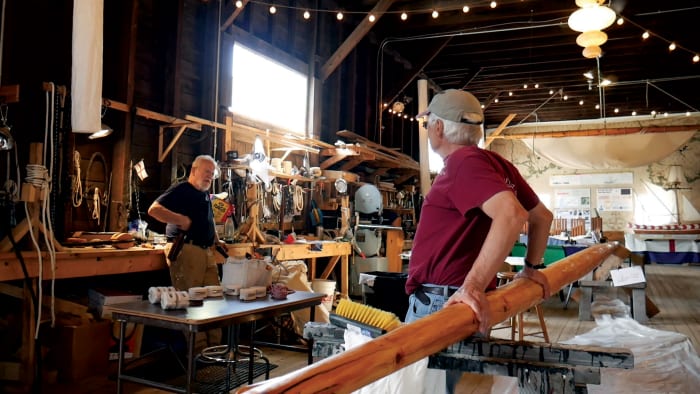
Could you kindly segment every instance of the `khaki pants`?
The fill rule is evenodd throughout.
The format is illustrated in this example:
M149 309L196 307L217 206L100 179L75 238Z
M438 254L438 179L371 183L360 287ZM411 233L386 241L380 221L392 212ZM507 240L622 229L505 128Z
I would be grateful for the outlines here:
M217 267L212 249L189 244L184 244L180 253L175 261L171 261L165 257L169 267L172 284L177 290L186 291L193 287L212 286L219 286L221 285ZM195 352L198 353L207 346L215 346L221 344L221 329L213 329L206 332L197 332L195 335ZM173 243L167 243L164 252L167 257Z

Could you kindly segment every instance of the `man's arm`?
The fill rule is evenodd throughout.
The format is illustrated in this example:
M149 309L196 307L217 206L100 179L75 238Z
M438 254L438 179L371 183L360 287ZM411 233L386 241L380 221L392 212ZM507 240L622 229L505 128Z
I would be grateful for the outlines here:
M533 266L538 266L546 250L550 227L553 217L552 213L540 201L535 207L528 212L528 239L527 250L525 260ZM542 286L544 299L549 298L551 291L546 277L536 269L526 264L517 277L524 277L534 281Z
M179 228L183 230L188 230L191 224L191 219L185 215L180 214L172 211L168 209L157 201L156 201L148 208L148 214L152 217L164 223L170 223L174 224Z
M540 202L528 212L528 230L527 247L526 260L535 265L539 265L546 249L553 216L552 212Z
M528 213L522 206L511 191L503 191L494 195L482 204L481 208L492 220L490 229L479 253L460 290L447 301L446 305L460 302L468 304L474 311L479 320L479 331L486 333L491 324L490 319L490 312L484 291L495 276L513 247L519 233L528 218Z

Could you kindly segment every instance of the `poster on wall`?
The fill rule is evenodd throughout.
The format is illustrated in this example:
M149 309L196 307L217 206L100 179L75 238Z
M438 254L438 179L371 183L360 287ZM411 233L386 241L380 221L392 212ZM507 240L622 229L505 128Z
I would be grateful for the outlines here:
M556 209L554 211L556 218L563 219L572 219L583 218L588 221L590 219L591 197L591 189L587 188L582 188L580 189L567 189L555 190L555 205Z
M583 189L565 189L555 190L555 206L559 209L569 209L590 208L590 200L591 190L587 188Z
M633 211L632 191L631 188L599 188L597 191L597 209L602 212L605 211Z

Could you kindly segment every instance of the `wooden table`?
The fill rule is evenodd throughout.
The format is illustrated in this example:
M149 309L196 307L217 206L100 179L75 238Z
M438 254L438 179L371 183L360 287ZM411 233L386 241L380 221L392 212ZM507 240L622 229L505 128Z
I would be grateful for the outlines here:
M268 297L252 301L241 302L237 296L225 296L221 298L206 299L203 306L177 310L164 310L158 305L151 304L147 301L143 301L105 306L112 313L113 319L120 322L119 357L117 379L117 392L122 393L122 381L129 381L166 390L183 393L191 393L194 374L194 351L195 333L217 328L228 327L239 324L277 316L283 313L310 307L310 321L314 320L315 306L320 304L324 295L310 292L294 292L285 300L274 300ZM184 388L129 375L124 368L124 333L129 322L183 331L187 333L188 339L186 377L186 384ZM251 338L249 372L249 383L252 383L254 329L251 329ZM306 350L311 363L311 345ZM298 350L298 348L289 346L288 350Z

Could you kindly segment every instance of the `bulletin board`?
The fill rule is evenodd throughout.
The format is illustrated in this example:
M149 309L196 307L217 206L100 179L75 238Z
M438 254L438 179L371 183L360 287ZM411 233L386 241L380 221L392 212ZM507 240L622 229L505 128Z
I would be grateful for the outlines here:
M557 189L554 191L555 197L555 215L557 218L570 219L579 217L590 218L591 200L591 188L577 188L575 189Z
M632 188L597 188L597 209L602 212L607 211L633 211L633 207Z

